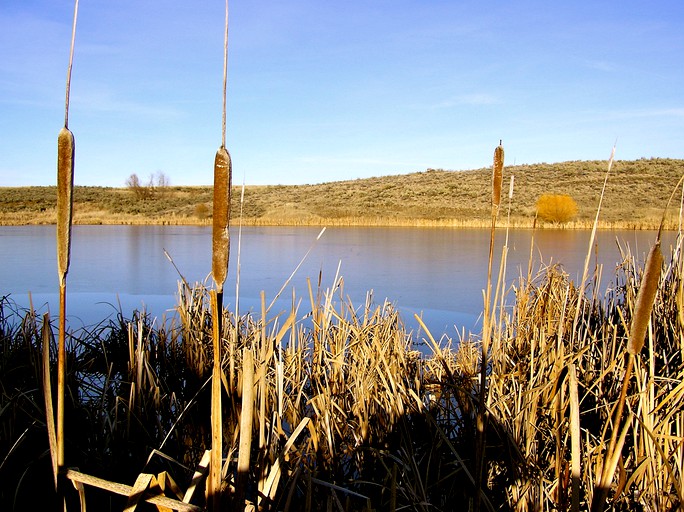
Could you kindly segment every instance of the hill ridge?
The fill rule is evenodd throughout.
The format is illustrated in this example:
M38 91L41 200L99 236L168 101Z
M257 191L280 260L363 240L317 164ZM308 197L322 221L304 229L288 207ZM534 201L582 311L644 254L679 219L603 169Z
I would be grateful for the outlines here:
M240 206L240 188L233 188L232 218L236 223L242 206L242 223L250 225L352 225L479 226L489 224L491 168L468 170L429 169L417 172L301 185L250 185L245 187L244 203ZM146 199L127 188L76 186L74 193L74 219L77 224L206 224L211 211L211 186L171 186L153 190ZM684 171L684 159L651 158L630 161L616 160L609 176L601 217L602 227L651 228L657 226L668 198ZM534 223L536 199L543 193L569 194L578 204L578 218L569 227L588 227L593 220L607 167L606 160L514 165L504 168L504 186L507 191L511 174L516 176L510 215L512 225L528 227ZM0 187L0 225L54 224L55 186L33 187ZM670 208L668 228L676 224L678 208ZM503 205L507 211L508 203L506 198Z

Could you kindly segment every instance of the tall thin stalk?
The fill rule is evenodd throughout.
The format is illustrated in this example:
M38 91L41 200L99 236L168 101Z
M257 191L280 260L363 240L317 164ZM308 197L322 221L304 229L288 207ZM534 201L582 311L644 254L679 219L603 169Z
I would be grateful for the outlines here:
M475 511L479 512L481 503L481 490L485 464L485 455L487 420L486 404L487 398L487 386L486 381L487 377L488 355L491 339L491 333L492 313L491 308L493 256L496 225L501 199L501 195L503 180L504 150L501 143L495 148L492 173L492 197L490 238L487 281L484 304L480 375L479 400L476 423L477 433L475 459Z
M58 365L57 392L57 410L56 433L57 466L59 472L64 466L65 459L64 450L64 441L65 437L64 428L66 371L66 350L65 346L66 330L66 288L67 276L70 260L71 233L73 206L73 191L74 169L75 141L72 133L68 128L68 119L70 88L78 8L78 0L75 1L70 52L66 83L65 113L64 126L60 131L58 137L57 190L57 260L58 271L60 307L57 361Z
M617 141L613 147L608 162L608 164L602 188L590 237L588 249L583 268L583 272L581 280L579 284L579 292L578 296L580 300L576 309L573 324L573 333L577 332L576 331L581 310L581 300L584 295L588 273L589 264L593 250L594 241L597 229L603 201L605 194L608 179L614 160Z
M215 292L212 296L213 338L213 359L211 417L212 443L209 486L208 491L214 510L220 510L222 451L221 382L221 342L223 307L223 287L227 274L230 241L229 237L232 167L231 159L226 147L226 103L227 81L228 23L228 0L225 1L225 21L223 78L222 143L215 156L214 169L212 249L212 275L215 285Z

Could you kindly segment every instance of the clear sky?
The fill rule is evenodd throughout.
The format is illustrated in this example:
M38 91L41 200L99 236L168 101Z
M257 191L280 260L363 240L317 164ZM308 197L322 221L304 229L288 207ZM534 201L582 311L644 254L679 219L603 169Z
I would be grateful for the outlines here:
M616 139L618 159L661 157L684 158L684 0L487 1L431 0L230 0L227 147L233 158L234 182L252 184L311 183L422 171L428 168L463 170L491 166L494 147L503 139L507 164L607 158ZM176 185L211 184L214 155L221 142L224 1L80 0L68 125L76 139L75 181L77 185L123 186L131 172L144 178L161 171ZM55 184L56 178L56 140L64 118L64 98L74 1L58 0L1 0L0 5L0 186Z

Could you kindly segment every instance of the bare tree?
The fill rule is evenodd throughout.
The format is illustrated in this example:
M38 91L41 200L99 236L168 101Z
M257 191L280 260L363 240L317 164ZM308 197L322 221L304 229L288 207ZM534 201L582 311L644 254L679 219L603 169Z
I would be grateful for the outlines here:
M125 183L127 188L129 188L134 194L137 199L144 200L151 199L158 195L163 196L170 184L170 180L166 174L160 171L161 172L151 174L146 184L143 184L137 174L133 173L127 179Z
M170 186L170 180L168 176L162 171L159 171L156 176L156 186L161 189L162 188Z
M150 196L150 192L148 187L142 185L141 181L137 174L133 173L128 177L126 181L126 185L134 194L136 198L142 200L146 199Z
M161 197L165 196L167 192L170 185L170 179L163 171L159 171L156 175L156 190Z
M137 174L133 173L126 180L126 186L131 189L134 190L140 187L141 186L139 176L138 178Z

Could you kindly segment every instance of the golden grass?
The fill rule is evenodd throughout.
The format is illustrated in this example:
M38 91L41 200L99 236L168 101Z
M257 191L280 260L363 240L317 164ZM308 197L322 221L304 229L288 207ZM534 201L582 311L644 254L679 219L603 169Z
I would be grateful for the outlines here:
M243 216L243 225L319 225L450 226L475 225L488 228L490 223L491 168L479 170L459 171L438 170L401 175L300 186L246 186ZM212 204L212 187L170 187L162 199L137 200L132 190L77 186L74 191L74 223L115 224L207 224L203 216L196 216L197 204ZM652 159L632 161L616 161L611 172L610 192L604 200L599 228L657 229L661 216L659 191L672 189L684 171L684 160ZM511 225L529 228L533 226L537 200L541 194L570 194L578 206L578 219L565 225L569 229L591 229L605 173L605 162L565 162L559 163L507 167L509 173L516 175L517 196L511 207ZM54 223L54 191L46 187L0 188L0 224ZM667 218L667 229L676 229L679 220L673 215ZM234 204L230 217L237 218L239 204ZM538 228L548 227L546 223L538 222Z

